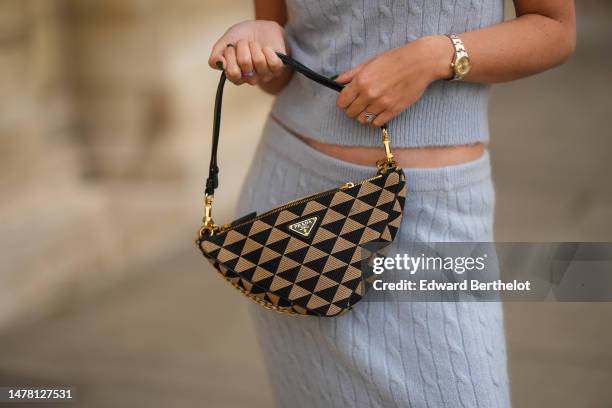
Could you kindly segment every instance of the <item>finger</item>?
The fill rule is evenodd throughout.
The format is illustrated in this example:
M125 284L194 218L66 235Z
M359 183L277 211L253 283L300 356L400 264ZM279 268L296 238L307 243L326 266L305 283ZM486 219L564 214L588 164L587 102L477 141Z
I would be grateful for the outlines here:
M386 110L378 115L374 121L371 124L372 127L379 127L383 125L388 122L396 116L398 115L390 111Z
M366 107L370 104L371 101L363 95L361 93L345 110L348 117L354 118L364 111Z
M355 86L353 86L349 83L340 93L336 101L338 107L344 110L357 98L358 94L357 90Z
M225 69L226 63L223 53L225 48L225 43L221 39L215 43L212 49L208 62L209 66L214 69Z
M256 75L253 75L254 69L248 41L244 40L239 40L236 45L236 53L237 61L242 73L242 80L252 85L257 82Z
M366 125L367 124L371 124L371 122L369 123L365 114L367 112L373 114L377 117L384 111L384 108L378 105L374 104L370 104L357 116L357 120L362 124Z
M265 55L268 67L273 76L278 76L282 74L285 68L283 63L279 57L276 54L272 47L266 46L262 49L263 54Z
M272 76L272 74L268 66L265 55L263 53L260 45L256 42L249 42L249 46L254 67L258 77L260 77L262 81L266 82L270 80Z
M335 80L340 83L344 83L343 84L351 82L354 77L360 72L364 65L365 64L361 64L357 66L344 72L338 76Z
M236 52L234 46L227 46L224 51L224 56L226 61L226 65L225 72L228 79L232 82L238 85L242 83L242 78L241 71L237 63L236 56Z

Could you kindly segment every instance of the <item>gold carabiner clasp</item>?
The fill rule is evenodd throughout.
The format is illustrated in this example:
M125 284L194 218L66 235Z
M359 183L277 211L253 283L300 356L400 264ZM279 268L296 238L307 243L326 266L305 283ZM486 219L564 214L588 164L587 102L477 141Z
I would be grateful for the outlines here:
M381 128L382 134L382 140L385 150L385 157L377 162L378 173L380 174L384 173L388 169L396 166L396 161L395 163L394 157L391 151L390 142L387 126Z
M390 164L394 162L393 158L393 154L391 152L390 144L390 140L388 134L388 130L386 127L382 128L382 139L385 149L385 161Z
M212 206L214 198L214 195L205 194L204 201L204 215L202 220L203 224L198 233L200 237L207 233L211 236L219 229L215 224L212 218Z

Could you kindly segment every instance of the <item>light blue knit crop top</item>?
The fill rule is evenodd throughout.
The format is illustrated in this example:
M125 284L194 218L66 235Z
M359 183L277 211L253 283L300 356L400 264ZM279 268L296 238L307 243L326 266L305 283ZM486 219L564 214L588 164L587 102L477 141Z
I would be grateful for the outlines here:
M503 20L503 0L374 0L286 0L289 17L286 30L292 56L314 70L328 76L340 73L386 50L397 47L426 35L460 33L495 24ZM489 86L459 81L437 81L430 86L416 103L389 123L392 146L399 147L441 146L468 144L487 141L489 137L487 111ZM298 75L294 75L288 85L278 96L273 107L273 114L288 127L305 136L325 143L360 146L380 146L378 132L347 117L335 104L337 93Z

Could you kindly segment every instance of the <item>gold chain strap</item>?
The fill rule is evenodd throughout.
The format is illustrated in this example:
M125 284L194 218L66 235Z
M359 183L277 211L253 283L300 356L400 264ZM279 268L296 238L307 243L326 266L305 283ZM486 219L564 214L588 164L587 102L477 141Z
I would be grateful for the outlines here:
M294 311L285 307L281 307L273 304L250 293L246 290L237 284L233 282L228 278L224 276L225 279L237 290L244 296L263 307L269 310L272 310L278 313L297 316L306 316L303 314L301 314Z
M309 316L306 314L298 313L292 310L288 307L283 307L277 306L250 293L246 290L230 280L230 279L224 276L225 279L238 291L244 296L263 307L269 310L272 310L278 313L283 314L295 316ZM341 311L342 312L334 316L339 316L343 315L353 307L349 307Z
M230 279L224 276L225 279L238 291L244 296L263 307L269 310L272 310L278 313L283 314L295 316L309 316L306 314L298 313L292 310L288 307L277 306L250 293L246 290L230 280ZM336 316L340 316L346 313L351 307L343 310Z

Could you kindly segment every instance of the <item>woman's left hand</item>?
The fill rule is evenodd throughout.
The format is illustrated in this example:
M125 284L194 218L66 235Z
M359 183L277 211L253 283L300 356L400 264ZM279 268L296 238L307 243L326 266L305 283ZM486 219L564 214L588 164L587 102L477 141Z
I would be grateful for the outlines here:
M367 124L365 111L377 116L370 124L375 127L381 126L402 112L419 99L427 87L435 80L449 77L453 74L450 65L453 55L453 47L450 40L443 36L432 36L419 39L405 45L380 54L362 64L343 73L337 78L338 82L348 84L337 98L337 106L345 111L348 117L355 118L362 124Z

